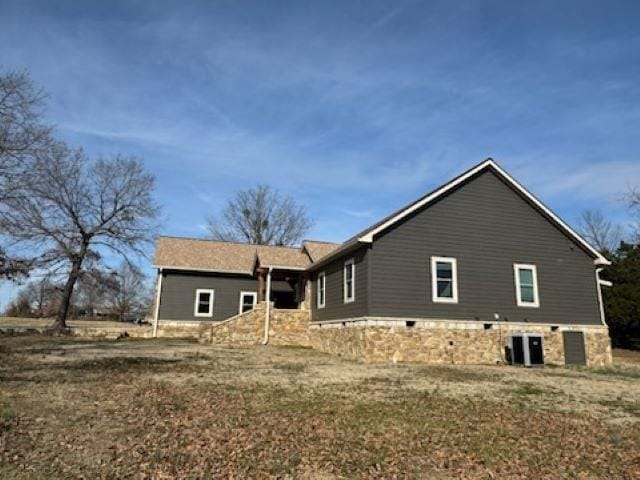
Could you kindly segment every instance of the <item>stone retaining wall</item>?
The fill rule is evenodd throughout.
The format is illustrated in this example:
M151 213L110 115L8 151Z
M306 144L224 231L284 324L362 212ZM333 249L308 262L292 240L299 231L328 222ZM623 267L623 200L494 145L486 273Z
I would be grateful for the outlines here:
M284 345L311 346L310 332L309 328L310 316L310 312L301 310L281 310L273 309L271 313L269 333L269 343L273 345ZM264 313L262 319L264 323Z
M209 343L226 346L248 346L262 344L264 338L265 316L266 303L262 302L254 307L254 309L221 322L202 322L198 338L203 343ZM300 310L285 310L271 309L269 327L269 344L276 345L292 345L309 346L309 312Z
M434 364L496 364L504 361L504 347L508 344L508 333L525 332L542 334L545 363L564 364L563 330L579 330L585 333L586 354L588 365L608 365L612 363L610 341L607 327L565 327L552 330L551 326L537 325L495 325L485 330L485 324L477 322L415 321L412 327L404 326L405 322L391 321L363 321L328 323L310 326L311 345L321 351L367 362L391 361L396 362L418 362Z

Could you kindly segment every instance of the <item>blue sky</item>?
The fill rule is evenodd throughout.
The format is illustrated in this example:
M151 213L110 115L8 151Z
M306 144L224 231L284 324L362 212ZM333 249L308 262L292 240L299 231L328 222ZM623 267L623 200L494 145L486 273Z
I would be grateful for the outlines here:
M626 222L629 214L620 199L628 184L640 184L640 2L539 1L535 2L491 1L423 2L414 1L296 2L185 1L107 2L0 0L0 68L24 68L51 94L47 115L61 137L95 155L119 152L141 156L158 178L157 196L164 209L163 233L202 237L204 216L217 213L234 191L262 182L272 185L307 206L316 223L308 237L340 241L490 155L572 225L584 208L598 208L617 221ZM4 283L0 297L1 309L12 289Z

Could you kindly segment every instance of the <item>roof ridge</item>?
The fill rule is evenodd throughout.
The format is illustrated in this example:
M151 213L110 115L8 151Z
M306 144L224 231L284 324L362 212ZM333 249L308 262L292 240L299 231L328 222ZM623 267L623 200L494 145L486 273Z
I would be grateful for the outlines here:
M240 242L202 238L190 237L175 235L158 235L158 238L164 238L181 240L194 241L198 241L223 244L236 245L259 247L275 247L280 248L301 249L302 246L293 246L279 245L263 244Z
M316 243L334 245L340 245L343 243L341 242L335 242L320 240L314 240L306 239L302 241L302 243L303 247L305 243Z
M301 246L290 246L280 245L260 244L248 244L250 245L254 245L258 248L264 247L271 248L291 249L292 250L302 250Z

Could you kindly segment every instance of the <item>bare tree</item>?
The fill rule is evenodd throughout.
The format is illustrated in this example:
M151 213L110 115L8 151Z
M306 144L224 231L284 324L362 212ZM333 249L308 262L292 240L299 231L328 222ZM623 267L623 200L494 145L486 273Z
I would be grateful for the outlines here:
M312 225L305 208L298 204L290 197L283 196L277 191L265 185L260 185L237 193L233 199L229 201L220 218L207 218L207 225L212 237L217 240L236 241L258 244L287 245L292 245L300 241Z
M129 263L124 261L114 273L115 281L114 287L108 294L108 301L111 310L120 320L126 315L144 310L145 306L147 289L144 276L138 267Z
M629 187L627 195L628 204L632 212L633 217L635 222L634 229L635 241L640 244L640 187Z
M54 315L58 308L60 303L60 295L62 291L62 286L52 280L51 275L47 274L39 278L31 281L22 287L16 294L10 306L7 310L14 312L9 316L17 316L18 311L20 316L31 317L48 317Z
M78 282L74 296L77 308L86 315L93 317L98 309L104 309L109 293L117 288L117 282L113 275L97 267L84 268L79 277Z
M27 73L23 71L0 73L0 179L9 180L9 174L13 173L13 169L17 168L37 156L38 152L47 149L52 140L51 135L52 128L44 123L42 118L45 96L44 92L33 84Z
M0 203L10 197L20 184L23 172L29 169L32 162L54 142L51 136L51 127L43 122L42 114L44 107L45 93L33 84L26 72L22 71L0 73ZM0 276L12 279L25 276L33 265L27 258L9 258L4 248L0 247Z
M588 242L594 246L601 252L613 252L618 247L623 236L623 228L619 225L605 219L601 212L593 210L587 210L582 213L579 229L582 235Z
M46 274L41 278L28 284L26 288L29 296L34 316L39 317L49 317L55 314L59 308L61 293L63 290L63 286L53 281L50 274Z
M144 255L143 248L154 236L156 218L159 210L152 197L155 178L145 171L140 160L120 156L91 162L81 150L72 150L58 142L45 152L41 152L38 158L23 175L19 188L0 204L0 232L38 252L38 264L52 270L63 269L67 276L55 322L52 327L54 331L65 331L72 293L86 258L100 258L100 249L105 248L126 257L132 253Z
M3 312L2 315L6 317L33 317L33 311L27 291L20 290L12 301Z

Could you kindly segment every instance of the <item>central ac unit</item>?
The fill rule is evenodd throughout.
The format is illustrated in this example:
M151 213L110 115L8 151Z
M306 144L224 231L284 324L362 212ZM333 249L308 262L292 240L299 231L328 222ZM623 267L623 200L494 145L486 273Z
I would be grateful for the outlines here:
M508 336L509 348L509 363L515 365L533 366L544 365L543 339L541 334L527 333L513 333Z

